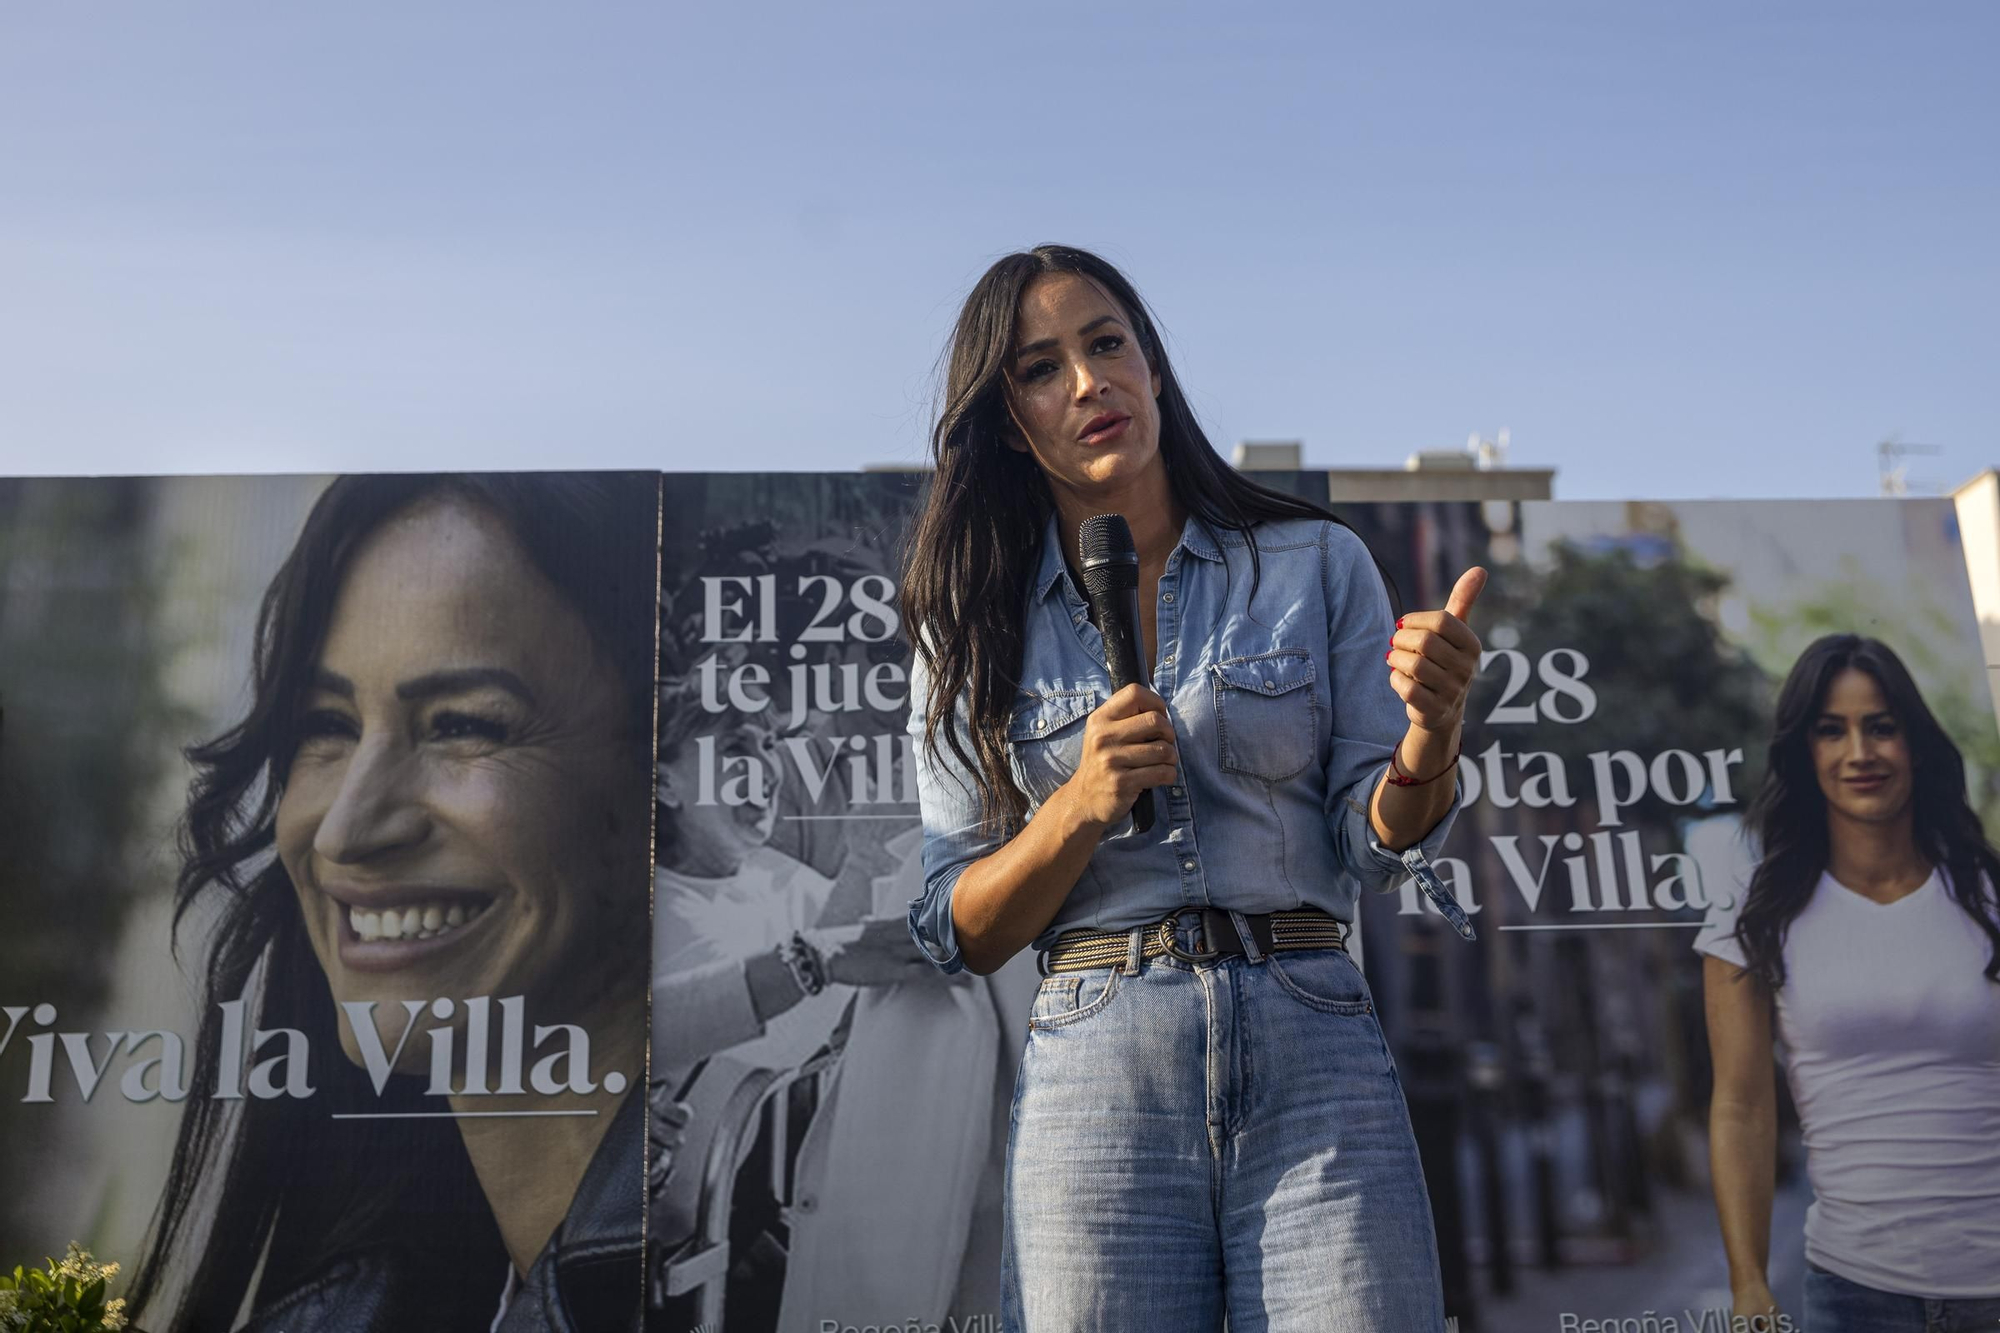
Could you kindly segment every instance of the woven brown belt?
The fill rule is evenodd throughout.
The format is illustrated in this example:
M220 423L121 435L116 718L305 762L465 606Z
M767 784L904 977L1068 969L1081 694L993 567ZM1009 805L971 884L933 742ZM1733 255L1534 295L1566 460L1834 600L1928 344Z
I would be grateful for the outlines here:
M1211 908L1189 908L1143 927L1142 961L1169 955L1191 963L1247 953L1229 912ZM1259 952L1303 949L1344 948L1348 925L1318 908L1302 909L1244 916ZM1130 932L1073 931L1062 934L1040 960L1044 974L1122 965L1129 960Z

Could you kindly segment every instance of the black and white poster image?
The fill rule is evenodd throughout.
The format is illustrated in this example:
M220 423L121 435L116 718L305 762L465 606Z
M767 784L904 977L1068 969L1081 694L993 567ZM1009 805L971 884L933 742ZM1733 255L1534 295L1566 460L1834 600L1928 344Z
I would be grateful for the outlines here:
M71 1240L116 1263L130 1326L154 1333L383 1333L410 1329L529 1332L634 1328L641 1322L647 877L658 479L652 474L29 481L0 483L0 900L0 1238L9 1257L61 1252Z
M1000 1190L1007 1114L1034 976L1032 959L989 977L943 977L915 951L907 906L922 890L917 806L906 737L908 652L896 622L896 552L917 484L911 477L669 476L665 485L653 981L650 1326L662 1333L748 1333L887 1325L985 1330L997 1327Z

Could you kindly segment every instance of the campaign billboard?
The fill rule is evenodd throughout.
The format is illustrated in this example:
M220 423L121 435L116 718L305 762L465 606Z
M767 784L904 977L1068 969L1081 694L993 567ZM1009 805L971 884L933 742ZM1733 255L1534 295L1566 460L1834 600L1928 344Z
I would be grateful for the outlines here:
M0 1066L0 1245L12 1266L77 1241L119 1263L132 1326L155 1330L545 1327L537 1312L552 1303L635 1316L640 1303L658 477L652 474L0 481Z
M907 911L924 886L900 574L923 474L550 474L0 480L0 1257L8 1268L77 1241L113 1260L137 1329L580 1329L997 1331L1009 1116L1039 974L1025 951L989 976L938 974L911 945ZM1738 1330L1718 1197L1768 1213L1771 1328L1795 1327L1815 1255L1836 1262L1842 1218L1875 1214L1821 1131L1842 1106L1801 1055L1827 1031L1784 1011L1767 1060L1776 1130L1765 1205L1733 1149L1716 1150L1711 978L1762 862L1751 809L1767 786L1785 682L1828 634L1878 641L1959 757L1965 804L1986 829L2000 813L2000 747L1955 518L1947 501L1342 503L1326 473L1263 475L1268 483L1330 504L1375 552L1401 609L1434 608L1470 564L1492 574L1472 618L1486 652L1466 710L1459 815L1434 866L1474 928L1465 940L1410 881L1363 897L1353 939L1422 1153L1449 1312L1460 1330ZM1898 1027L1900 1049L1927 1053L1918 1102L1937 1113L1965 1088L1945 1028ZM1867 953L1840 973L1843 995L1924 1011ZM1889 1248L1889 1281L1951 1281L1922 1250ZM1966 925L1937 970L1956 980L1985 937ZM1970 921L1933 892L1898 918ZM1926 1122L1901 1166L1920 1178L1936 1125ZM1973 1222L1952 1221L1958 1254L1993 1242ZM1896 1233L1915 1247L1929 1223L1904 1208Z

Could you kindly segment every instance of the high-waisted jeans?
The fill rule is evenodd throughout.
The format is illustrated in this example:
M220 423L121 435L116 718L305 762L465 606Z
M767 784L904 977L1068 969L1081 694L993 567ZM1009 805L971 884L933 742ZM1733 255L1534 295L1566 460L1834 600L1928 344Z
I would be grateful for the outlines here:
M1804 1281L1803 1333L1967 1333L2000 1327L2000 1298L1964 1298L1936 1299L1888 1293L1855 1282L1810 1262Z
M1433 1220L1403 1092L1361 971L1343 951L1324 948L1191 964L1178 958L1050 976L1036 996L1013 1106L1008 1156L1002 1295L1003 1324L1013 1333L1216 1333L1226 1314L1230 1333L1437 1333L1445 1323Z

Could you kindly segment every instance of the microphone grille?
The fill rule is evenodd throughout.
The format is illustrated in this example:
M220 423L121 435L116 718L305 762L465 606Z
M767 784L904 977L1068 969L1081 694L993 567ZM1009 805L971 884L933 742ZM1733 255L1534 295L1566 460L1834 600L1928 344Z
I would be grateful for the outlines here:
M1079 555L1086 591L1090 595L1136 587L1138 582L1138 562L1135 544L1127 520L1120 514L1096 515L1083 521L1079 528Z

